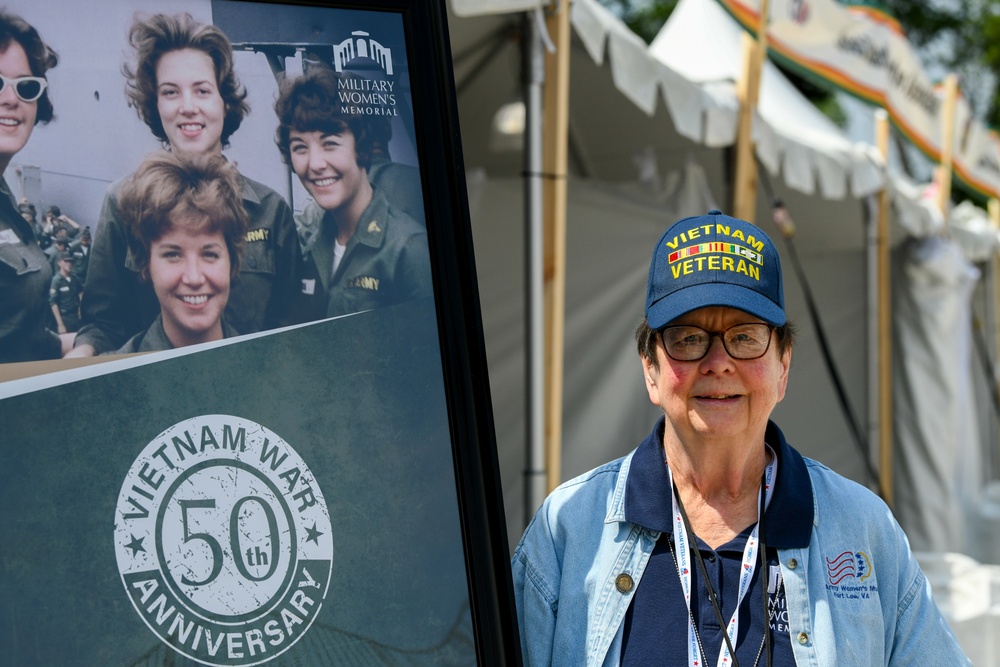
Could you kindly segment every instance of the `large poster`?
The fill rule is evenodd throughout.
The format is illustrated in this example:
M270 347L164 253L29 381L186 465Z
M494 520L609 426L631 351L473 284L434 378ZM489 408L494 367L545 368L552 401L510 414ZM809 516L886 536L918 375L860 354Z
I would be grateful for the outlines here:
M469 234L461 183L425 175L450 169L438 105L451 94L427 33L444 12L403 2L369 10L223 0L98 0L82 11L59 0L15 2L0 19L0 82L0 149L6 192L0 193L0 452L0 665L509 665L517 651L508 598L507 549L485 386L471 382L484 371L477 301L458 240ZM431 278L442 273L460 277L443 286Z

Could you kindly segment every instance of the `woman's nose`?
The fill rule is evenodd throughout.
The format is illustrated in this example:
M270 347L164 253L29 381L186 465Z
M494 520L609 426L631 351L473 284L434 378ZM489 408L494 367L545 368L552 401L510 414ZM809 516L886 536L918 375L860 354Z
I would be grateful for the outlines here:
M193 91L183 91L181 97L181 111L185 113L191 113L197 110L194 100Z
M16 94L13 84L4 83L3 87L0 91L0 103L9 106L15 106L20 101Z
M200 258L190 258L185 262L182 277L183 280L186 285L200 285L204 279L204 273L202 270Z
M308 166L311 171L316 172L322 171L325 165L325 161L323 158L321 151L310 148L308 150Z
M721 366L732 365L733 359L725 347L722 335L719 333L713 333L710 338L709 347L705 355L701 360L702 364L707 364L711 367L717 368Z

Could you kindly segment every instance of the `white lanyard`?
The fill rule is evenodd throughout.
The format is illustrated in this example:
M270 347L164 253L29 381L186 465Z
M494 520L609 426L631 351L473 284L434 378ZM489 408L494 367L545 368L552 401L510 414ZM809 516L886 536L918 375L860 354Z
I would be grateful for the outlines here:
M678 572L688 612L688 658L692 667L703 667L703 663L690 603L691 595L691 570L689 540L687 532L677 499L677 494L672 481L672 473L668 465L668 475L670 480L674 520L673 531L674 542L677 546L676 552ZM739 609L754 574L758 558L757 552L759 520L760 516L751 533L744 548L738 592L737 604L726 631L734 647L737 641L739 621ZM773 490L773 482L777 459L772 452L771 460L765 471L765 507L770 500ZM726 641L723 641L717 663L717 667L728 667L732 661ZM757 505L760 508L760 490Z

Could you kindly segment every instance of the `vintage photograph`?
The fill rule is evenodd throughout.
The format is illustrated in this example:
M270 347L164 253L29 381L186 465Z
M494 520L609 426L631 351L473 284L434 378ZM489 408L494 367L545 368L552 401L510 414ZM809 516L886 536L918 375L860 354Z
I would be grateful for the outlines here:
M423 198L417 159L407 51L400 15L385 12L209 0L170 0L153 4L114 0L95 2L83 16L70 15L58 0L9 4L0 22L0 39L4 40L2 110L3 212L0 223L0 363L50 362L22 368L21 375L65 368L74 359L181 348L386 306L433 294Z

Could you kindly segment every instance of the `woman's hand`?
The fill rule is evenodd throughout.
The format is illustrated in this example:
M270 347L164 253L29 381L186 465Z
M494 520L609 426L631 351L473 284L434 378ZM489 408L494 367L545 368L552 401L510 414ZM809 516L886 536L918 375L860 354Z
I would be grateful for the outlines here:
M95 356L96 349L91 344L83 344L79 346L73 347L73 341L76 335L75 334L67 334L60 336L64 343L64 358L82 358ZM68 351L65 347L65 342L67 338L70 340Z

